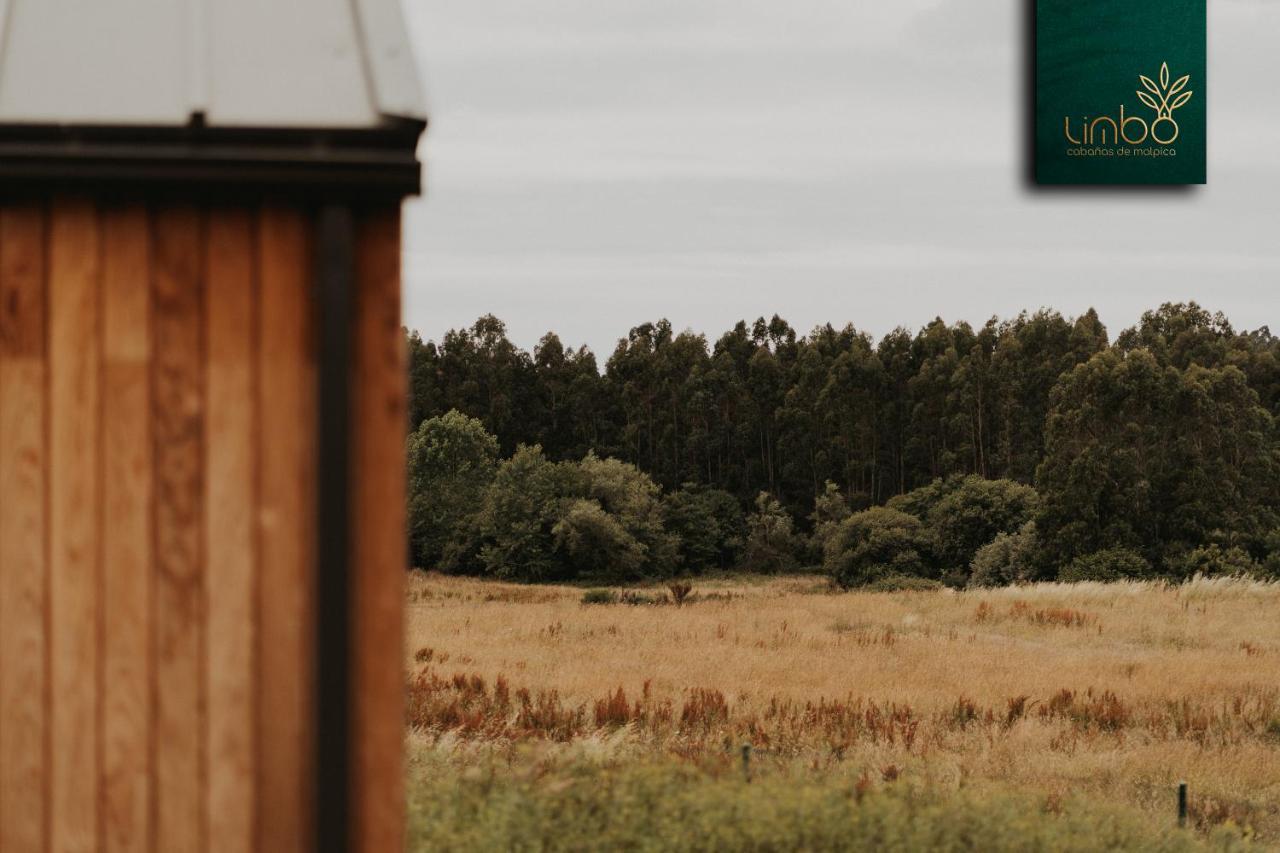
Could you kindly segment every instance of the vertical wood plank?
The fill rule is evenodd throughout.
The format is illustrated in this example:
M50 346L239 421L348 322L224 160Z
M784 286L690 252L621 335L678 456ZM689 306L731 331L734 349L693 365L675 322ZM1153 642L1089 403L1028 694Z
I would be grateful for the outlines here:
M258 728L259 746L259 849L285 853L313 848L314 690L314 640L316 379L309 218L300 210L270 207L261 210L259 222L259 417L260 421L259 510Z
M254 377L255 301L254 239L247 210L221 210L212 212L208 220L206 312L208 350L207 377L208 410L205 469L207 473L206 511L206 598L208 606L208 697L207 752L209 757L208 808L211 829L209 851L246 852L254 847L255 758L253 693L256 572L254 524L256 454Z
M50 597L49 622L51 701L48 718L51 729L50 847L61 852L95 850L98 830L98 721L100 542L100 340L101 318L99 221L94 207L86 201L56 201L51 208L48 259L50 439L49 500Z
M155 694L155 767L156 849L166 851L199 851L204 833L202 772L204 615L202 523L203 513L203 308L200 215L193 209L175 208L157 212L153 218L154 263L152 295L154 347L152 373L155 492L155 660L157 683Z
M44 211L37 207L0 209L0 850L43 850L45 845L46 737L46 684L47 648L45 625L47 571L45 525L46 486L45 235Z
M46 348L46 299L44 259L46 234L44 208L34 205L0 207L0 353L9 359L28 358L44 360Z
M402 848L404 807L402 755L404 731L403 583L406 571L404 438L407 418L406 379L400 317L400 222L397 208L367 213L357 226L353 330L352 567L352 697L353 749L350 793L353 809L353 849L365 853L388 853Z
M139 207L110 209L103 212L103 334L102 347L103 511L105 515L102 536L103 657L102 768L103 848L107 851L140 851L149 850L150 798L151 582L152 568L150 402L150 249L147 211Z

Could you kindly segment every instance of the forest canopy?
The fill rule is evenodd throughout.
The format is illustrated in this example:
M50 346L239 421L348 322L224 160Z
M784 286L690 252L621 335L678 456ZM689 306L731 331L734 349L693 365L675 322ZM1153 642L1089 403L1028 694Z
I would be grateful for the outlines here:
M490 315L433 343L408 333L410 396L409 453L412 556L417 565L528 580L657 577L737 566L772 571L822 564L840 582L867 583L909 575L953 584L1009 582L1071 573L1083 577L1280 571L1280 342L1267 328L1237 333L1225 317L1191 303L1162 305L1111 341L1093 310L1071 320L1048 309L974 327L935 320L915 333L898 328L878 341L852 327L821 326L802 336L780 318L739 323L714 341L661 320L632 328L602 366L588 348L568 348L551 332L529 353L512 344L501 321Z

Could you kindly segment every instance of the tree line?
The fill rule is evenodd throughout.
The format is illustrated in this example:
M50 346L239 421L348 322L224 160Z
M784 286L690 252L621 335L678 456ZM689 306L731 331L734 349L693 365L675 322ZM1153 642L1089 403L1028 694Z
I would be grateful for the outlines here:
M996 581L1063 575L1175 575L1204 568L1264 568L1280 548L1280 440L1280 341L1265 328L1237 333L1225 317L1192 304L1163 304L1111 341L1093 310L1071 320L1047 309L975 328L936 320L914 334L899 328L877 341L851 327L820 326L802 337L780 317L737 325L714 341L661 320L632 328L601 368L589 348L567 348L551 333L529 354L511 343L501 322L490 315L433 343L408 334L411 397L410 476L415 563L533 578L588 575L610 561L622 573L649 575L738 563L761 569L820 564L852 584L889 574L967 582L975 575ZM422 512L446 513L455 492L470 516L465 528L437 529L438 546L424 547ZM517 528L542 537L536 553L522 554ZM466 456L478 470L455 473L450 466ZM502 488L521 490L509 505L500 507Z

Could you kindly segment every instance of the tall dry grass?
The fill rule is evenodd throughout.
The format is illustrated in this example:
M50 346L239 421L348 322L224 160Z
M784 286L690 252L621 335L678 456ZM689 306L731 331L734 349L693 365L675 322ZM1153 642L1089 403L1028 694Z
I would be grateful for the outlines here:
M1055 584L970 592L834 593L819 578L752 579L698 583L684 606L584 605L580 588L519 586L417 574L410 583L408 647L413 735L420 749L449 752L464 764L476 749L509 749L534 741L544 749L587 749L607 760L659 754L728 767L742 742L754 745L760 772L861 773L881 785L904 775L940 786L1009 785L1040 793L1048 804L1078 794L1124 802L1162 821L1170 814L1172 785L1184 777L1192 783L1192 821L1203 829L1229 821L1252 828L1263 840L1280 841L1280 585L1233 579L1199 579L1177 587L1157 583Z

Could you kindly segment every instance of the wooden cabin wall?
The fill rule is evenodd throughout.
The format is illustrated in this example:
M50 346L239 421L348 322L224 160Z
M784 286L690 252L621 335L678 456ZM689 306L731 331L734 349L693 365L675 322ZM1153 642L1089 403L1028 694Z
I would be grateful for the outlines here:
M0 207L0 851L299 851L313 848L314 799L315 634L317 345L312 294L314 252L311 214L291 207L129 207L66 198L45 204ZM404 380L399 305L399 215L391 208L358 213L352 327L353 696L352 817L356 850L392 851L402 844L402 645Z

